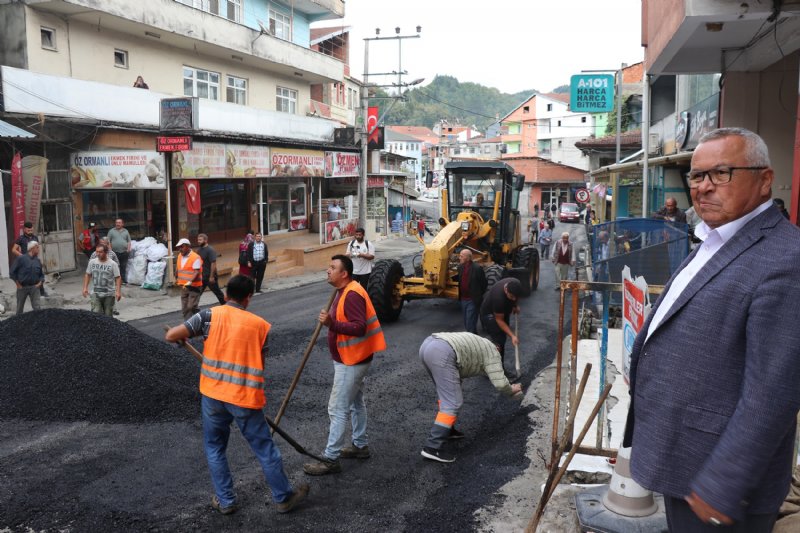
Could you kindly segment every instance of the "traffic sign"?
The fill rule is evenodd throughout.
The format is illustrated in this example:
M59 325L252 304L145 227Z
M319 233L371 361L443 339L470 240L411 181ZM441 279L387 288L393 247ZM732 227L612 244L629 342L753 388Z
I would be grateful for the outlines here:
M589 74L585 75L574 75L571 77L570 94L570 106L572 112L597 113L609 112L613 109L614 103L614 76L610 74Z
M590 195L588 190L584 188L576 190L575 195L577 202L582 203L588 203L590 199Z

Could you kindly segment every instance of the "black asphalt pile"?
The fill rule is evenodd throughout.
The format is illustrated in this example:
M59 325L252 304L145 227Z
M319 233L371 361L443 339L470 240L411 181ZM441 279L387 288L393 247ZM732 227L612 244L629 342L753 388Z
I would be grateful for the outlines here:
M199 364L186 350L155 339L122 322L96 313L72 310L48 309L21 314L0 323L0 417L50 421L87 421L101 423L130 423L170 421L196 418L200 415L198 386Z

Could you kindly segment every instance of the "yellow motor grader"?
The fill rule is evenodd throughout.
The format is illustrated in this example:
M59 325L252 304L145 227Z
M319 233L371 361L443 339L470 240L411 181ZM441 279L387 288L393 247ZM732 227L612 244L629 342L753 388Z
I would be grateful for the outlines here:
M474 260L484 268L489 286L505 276L520 279L525 296L537 289L539 278L539 255L535 245L524 242L521 237L521 222L518 207L525 176L514 172L513 168L503 162L491 161L460 161L447 163L445 167L447 186L440 196L442 217L438 220L441 228L431 242L423 243L424 250L412 276L406 276L400 262L392 259L375 261L368 285L368 292L380 320L388 322L397 320L405 301L426 298L443 298L458 299L458 282L457 277L458 253L465 248L472 251Z

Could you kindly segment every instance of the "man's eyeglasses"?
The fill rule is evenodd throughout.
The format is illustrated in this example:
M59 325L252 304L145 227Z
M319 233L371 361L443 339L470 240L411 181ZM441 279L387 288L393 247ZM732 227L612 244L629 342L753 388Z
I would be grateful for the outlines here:
M686 175L690 188L697 188L702 184L707 176L713 185L718 185L730 183L734 170L746 170L750 171L763 170L769 168L766 166L743 166L741 167L724 167L701 171L689 171Z

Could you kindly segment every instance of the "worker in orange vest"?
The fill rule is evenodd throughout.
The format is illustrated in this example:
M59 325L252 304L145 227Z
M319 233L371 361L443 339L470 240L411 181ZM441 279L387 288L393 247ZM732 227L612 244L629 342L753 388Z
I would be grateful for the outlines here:
M226 453L231 423L235 421L241 433L257 456L280 513L289 512L306 497L309 491L309 484L302 484L293 490L285 473L280 452L272 439L262 411L266 401L264 391L264 361L268 354L268 336L271 326L266 320L246 311L254 288L254 280L238 274L229 280L226 289L227 296L225 305L203 310L189 318L183 325L171 328L165 337L168 342L180 342L191 337L204 336L203 358L200 376L200 385L205 451L215 493L211 502L213 508L223 514L231 514L238 509Z
M199 311L199 301L203 290L202 275L202 268L203 262L201 258L198 254L191 250L191 245L189 239L183 238L178 241L176 247L180 253L177 259L176 280L177 285L182 286L181 299L181 306L183 317L186 321Z
M328 327L328 344L334 367L334 379L328 406L330 425L328 440L323 456L327 461L304 464L304 471L311 475L323 475L341 472L340 458L366 459L370 457L367 439L367 415L363 392L363 383L372 362L374 353L386 349L385 339L374 308L366 291L352 276L353 268L352 260L347 255L334 255L326 272L328 282L338 290L330 309L323 309L319 315L319 322ZM345 447L347 420L352 420L352 442Z

